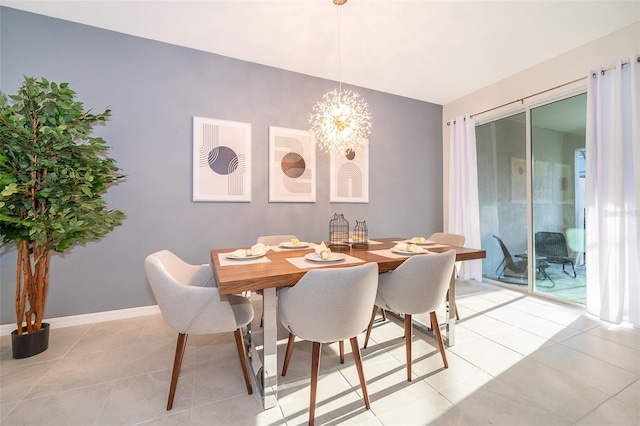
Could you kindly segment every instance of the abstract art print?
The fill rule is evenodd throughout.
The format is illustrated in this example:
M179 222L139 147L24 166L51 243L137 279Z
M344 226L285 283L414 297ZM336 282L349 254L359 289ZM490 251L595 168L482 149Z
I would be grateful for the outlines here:
M361 203L369 203L369 141L354 150L349 150L344 153L337 153L332 151L330 155L330 202Z
M316 148L309 131L292 129L269 126L269 202L316 202Z
M193 181L192 185L193 201L251 202L251 123L246 123L229 121L193 116Z

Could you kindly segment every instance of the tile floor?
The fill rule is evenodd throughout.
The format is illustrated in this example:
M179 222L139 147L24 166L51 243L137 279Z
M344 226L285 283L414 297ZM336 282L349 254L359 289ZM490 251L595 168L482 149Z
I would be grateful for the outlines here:
M541 293L551 296L558 299L575 303L585 305L586 301L586 264L578 265L576 269L576 277L574 278L572 274L564 272L561 264L550 264L546 271L548 275L553 281L553 283L543 277L539 277L536 281L536 290ZM489 280L500 281L507 287L518 288L522 291L526 289L528 281L526 276L519 276L511 275L507 274L499 279L494 275L484 275L483 277ZM571 267L566 265L567 272L571 271Z
M339 364L336 344L324 345L315 424L414 425L640 425L640 330L606 324L590 318L576 309L488 284L460 282L458 287L460 316L456 345L447 349L449 368L445 370L433 339L416 330L413 348L413 382L406 382L402 328L398 320L376 321L369 347L363 351L365 372L372 408L366 411L361 399L357 376L349 351L344 365ZM305 425L308 415L310 343L297 341L287 376L281 379L279 406L263 412L257 395L246 395L232 335L190 336L172 412L165 409L176 337L159 315L51 330L50 348L44 353L24 360L12 360L9 335L0 338L0 425ZM279 343L280 367L287 337L282 330Z

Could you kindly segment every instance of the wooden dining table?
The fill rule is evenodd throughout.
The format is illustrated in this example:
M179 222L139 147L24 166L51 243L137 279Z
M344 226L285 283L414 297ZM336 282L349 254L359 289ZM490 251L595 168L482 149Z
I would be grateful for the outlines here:
M338 262L312 262L303 257L314 252L314 247L318 244L311 244L307 247L296 249L274 247L264 256L257 258L230 259L229 255L237 248L215 249L211 250L212 265L221 295L262 291L263 325L259 330L247 330L248 351L250 358L250 365L256 376L256 381L261 391L262 401L265 409L275 406L277 402L277 333L276 292L277 288L295 285L306 272L317 267L327 268L345 267L372 262L376 262L380 273L392 271L404 262L410 256L396 253L390 250L399 242L407 241L404 237L370 239L368 248L350 248L346 251L334 252L345 255L345 259ZM456 297L455 286L456 276L454 267L449 288L449 296L446 303L446 315L443 333L443 340L448 347L455 344L455 327ZM432 244L422 246L430 252L441 252L451 249L456 250L456 261L463 261L481 259L487 257L485 251L480 249ZM416 324L423 329L428 329L428 325Z

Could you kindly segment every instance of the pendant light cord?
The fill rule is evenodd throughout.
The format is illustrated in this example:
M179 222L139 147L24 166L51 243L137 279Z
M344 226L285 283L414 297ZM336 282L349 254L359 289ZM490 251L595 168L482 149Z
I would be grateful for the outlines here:
M338 4L336 5L337 19L337 30L338 52L338 73L339 89L339 93L343 92L342 91L341 65L341 56L342 58L341 51L341 18L340 5Z

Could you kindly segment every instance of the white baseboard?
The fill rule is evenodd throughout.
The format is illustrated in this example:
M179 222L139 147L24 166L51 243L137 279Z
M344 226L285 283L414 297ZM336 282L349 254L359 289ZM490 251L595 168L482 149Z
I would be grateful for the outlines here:
M45 319L44 322L49 323L51 327L60 328L101 322L159 314L160 311L157 305L148 306L109 311L79 315ZM0 336L9 335L16 329L16 324L5 324L0 326Z

